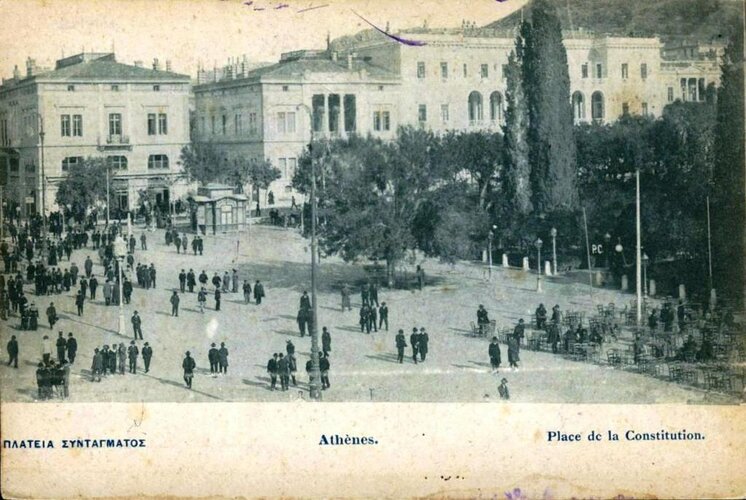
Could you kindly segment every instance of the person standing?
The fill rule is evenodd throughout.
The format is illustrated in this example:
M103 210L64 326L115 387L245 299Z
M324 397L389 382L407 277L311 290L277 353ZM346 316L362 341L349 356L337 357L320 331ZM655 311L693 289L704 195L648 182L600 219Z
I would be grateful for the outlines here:
M370 322L369 318L370 314L370 309L367 304L363 304L360 309L359 316L359 320L361 332L365 332L370 335Z
M221 297L221 292L219 288L216 288L215 291L214 295L215 303L215 309L216 311L220 311Z
M428 351L429 337L424 327L420 328L419 341L419 345L420 359L423 363L425 361Z
M189 272L187 273L186 280L187 287L189 291L189 293L193 293L196 285L196 279L194 271L190 268Z
M245 303L248 304L250 303L251 295L251 287L250 283L246 280L244 280L242 288L244 297Z
M328 356L328 355L331 350L331 337L330 333L326 327L322 327L322 334L321 338L322 342L322 349L324 356Z
M180 299L176 290L174 290L170 299L170 302L172 307L171 316L174 317L178 317L178 312Z
M488 353L493 373L496 373L501 363L501 351L499 346L498 337L493 337L491 342L488 348Z
M330 388L329 376L330 364L328 357L324 356L323 353L319 353L319 367L321 375L322 389L323 390Z
M48 336L44 335L42 339L42 347L41 352L42 354L42 358L44 365L48 365L51 361L52 347L52 343Z
M147 239L145 233L142 233L140 237L141 246L141 250L145 251L146 249L147 251Z
M90 278L92 274L93 264L92 260L91 260L90 256L87 256L85 261L84 262L84 270L87 278Z
M221 346L218 352L218 360L219 370L221 374L227 375L228 361L228 354L229 354L228 350L225 346L225 342L221 342Z
M505 400L509 400L510 398L509 390L507 385L508 383L507 379L503 378L501 381L501 383L498 387L498 391L500 398L501 399Z
M259 305L261 304L262 300L265 296L265 292L263 284L258 280L255 282L254 289L254 296L256 304Z
M198 292L198 296L197 296L200 313L204 313L204 309L206 302L206 292L204 288L204 287Z
M232 285L232 290L233 294L238 292L239 282L239 275L238 271L234 268L232 271L232 277L231 281Z
M111 304L111 301L113 293L113 286L109 279L107 279L104 284L103 287L103 292L105 301L105 305L108 306Z
M341 290L341 296L342 312L346 308L349 312L351 309L350 290L347 284L344 284Z
M181 240L182 248L184 254L187 254L188 244L189 243L188 240L187 235L184 233L183 232Z
M388 315L388 307L386 302L382 302L380 306L378 311L379 319L379 329L385 325L385 330L387 331L389 330Z
M208 352L208 359L210 366L210 373L216 375L218 372L218 350L215 343L212 343L210 348Z
M376 307L379 307L378 294L378 287L376 283L375 282L370 284L369 291L369 298L371 307L372 307L374 303Z
M513 369L518 368L519 354L519 341L520 337L518 335L514 330L514 333L508 337L508 352L509 366Z
M208 281L208 277L205 271L203 269L198 278L198 280L200 283L201 287L206 287Z
M57 321L57 314L56 309L53 302L52 301L46 310L46 314L48 319L49 326L51 331L53 329L54 325Z
M129 372L136 375L137 363L137 358L139 354L139 350L136 345L134 340L132 340L128 349L129 368Z
M270 390L274 391L276 387L277 375L278 367L277 362L278 354L274 353L272 358L270 358L267 364L267 371L270 377L271 386Z
M403 364L404 351L407 346L403 330L400 328L395 338L395 344L397 351L397 359L400 364Z
M117 348L116 344L112 344L111 348L108 352L108 365L109 371L112 375L116 373L117 365Z
M297 317L297 322L299 329L301 339L306 335L306 327L308 323L308 316L309 310L302 307L298 310Z
M7 345L7 351L9 356L9 360L7 364L9 366L13 365L16 370L18 368L18 364L19 346L15 335L12 335L10 340Z
M230 275L227 270L226 272L225 270L222 281L222 289L223 293L229 293L230 291L230 283L231 279Z
M137 311L135 310L131 318L131 322L133 326L134 338L136 340L140 339L141 341L143 338L141 324L142 321Z
M369 286L365 284L361 286L361 301L362 305L367 306L371 305L370 304L369 302L370 298L370 292L368 287Z
M88 285L90 292L90 296L91 300L95 300L96 298L96 292L98 285L98 281L95 275L92 275L89 280ZM85 291L83 291L84 296L85 295Z
M186 281L187 277L186 273L184 269L181 269L181 270L178 276L180 287L181 294L182 293L184 293L186 288Z
M196 364L193 358L191 358L190 351L186 351L184 361L183 359L182 366L184 374L184 380L186 384L187 388L191 389L194 375L194 369L196 368Z
M84 311L84 306L85 296L80 289L77 294L75 299L75 303L77 308L77 314L78 316L82 316Z
M58 362L62 362L65 358L66 348L67 343L62 331L58 332L58 337L56 341L57 355Z
M416 277L418 289L421 291L424 287L425 285L425 273L423 268L419 265L417 265L416 268Z
M152 288L156 288L156 280L157 274L156 269L153 263L151 263L148 271L149 273L150 279L151 285L152 283Z
M125 363L127 354L127 350L124 343L120 343L117 352L119 370L119 374L124 375L125 373Z
M547 316L547 311L543 303L541 303L535 312L535 318L538 331L545 329L546 322Z
M282 353L279 353L277 364L277 370L280 380L281 386L281 390L284 391L288 390L289 382L289 367L287 361Z
M476 313L477 319L478 330L480 335L484 335L487 331L487 328L490 322L489 318L488 313L482 304L480 304Z
M177 249L177 254L179 254L181 250L181 240L177 233L173 238L173 242L175 243L176 251Z
M419 345L419 334L417 328L413 328L412 334L410 336L410 344L412 348L412 357L415 364L419 361L417 360L419 352L418 353Z
M148 342L145 342L142 351L142 355L144 363L145 373L148 373L153 353L152 347L150 347Z
M68 332L68 338L66 343L67 357L69 364L73 365L76 357L77 349L77 341L74 337L72 332Z

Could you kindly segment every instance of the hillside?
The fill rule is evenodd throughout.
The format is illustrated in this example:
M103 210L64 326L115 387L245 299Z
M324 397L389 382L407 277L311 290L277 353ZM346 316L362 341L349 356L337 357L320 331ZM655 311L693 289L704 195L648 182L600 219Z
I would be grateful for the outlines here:
M549 0L556 8L564 30L581 28L598 33L622 36L629 35L641 36L658 35L665 40L673 40L680 37L695 38L703 41L727 37L737 24L743 12L743 2L739 0L648 0L636 2L627 0ZM519 11L484 27L501 30L512 28L520 22L521 13ZM523 15L530 16L529 8Z

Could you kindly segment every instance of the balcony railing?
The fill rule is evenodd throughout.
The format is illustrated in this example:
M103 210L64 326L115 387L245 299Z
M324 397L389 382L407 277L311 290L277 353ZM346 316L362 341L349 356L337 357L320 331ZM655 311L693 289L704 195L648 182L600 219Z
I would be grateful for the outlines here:
M108 135L106 141L107 145L129 145L129 137L121 135Z
M129 137L121 135L106 135L103 141L99 136L97 149L100 151L111 150L131 150L132 148Z

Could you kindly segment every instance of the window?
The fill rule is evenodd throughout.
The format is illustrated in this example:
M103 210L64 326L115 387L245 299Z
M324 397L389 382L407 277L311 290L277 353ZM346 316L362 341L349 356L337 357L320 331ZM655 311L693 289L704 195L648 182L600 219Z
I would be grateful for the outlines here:
M441 62L440 65L441 74L441 78L446 79L448 78L448 63L446 62Z
M167 114L163 113L159 113L158 116L158 134L161 135L167 135L168 130L167 121Z
M295 133L296 129L296 116L295 112L277 112L277 132L281 134L290 133Z
M147 116L147 129L148 135L156 135L156 114L154 113L149 113Z
M417 65L417 78L421 79L425 78L425 63L423 62L418 62Z
M584 96L581 92L577 91L572 96L573 113L576 123L585 119L585 107Z
M71 92L75 91L75 85L68 85L67 87L67 91Z
M481 78L488 78L489 74L489 65L487 64L481 64L480 70L480 74Z
M288 178L287 165L287 158L278 158L278 168L280 171L283 178Z
M669 103L674 101L674 88L672 87L668 87L667 92L667 99Z
M234 119L234 134L237 135L241 135L242 133L242 115L240 114L235 114Z
M149 155L148 160L148 169L169 169L169 164L168 155L158 154L156 155Z
M249 133L254 135L257 131L257 115L254 111L254 113L249 113Z
M312 96L312 116L313 120L312 127L314 132L320 132L324 129L325 113L326 106L325 101L325 96L322 94L317 94Z
M587 63L583 63L581 67L581 74L582 78L588 78L588 65Z
M469 121L471 125L478 122L481 122L483 118L483 102L481 93L474 91L469 94L468 99L468 111Z
M339 94L329 94L327 99L328 101L328 118L329 116L328 130L333 133L339 133L339 120L341 112L341 102Z
M116 92L120 91L119 90L119 86L120 85L114 84L110 86L110 90Z
M83 133L83 124L82 115L78 114L72 115L72 126L73 124L72 130L73 136L78 137L82 137Z
M116 170L126 170L128 163L127 157L123 156L107 156L107 162L110 167Z
M441 107L441 121L444 125L445 124L449 122L449 105L447 104L442 104Z
M216 123L215 116L211 116L211 132L213 135L216 134Z
M160 91L160 85L153 85L153 88L152 86L153 91Z
M604 78L603 77L603 68L602 64L598 63L597 65L596 63L596 73L595 77L598 79Z
M391 129L390 116L390 112L388 111L383 111L382 114L382 126L384 131L388 131Z
M62 114L61 117L61 137L71 137L71 116L68 114Z
M380 111L375 111L373 114L373 127L374 131L381 131L381 119L382 119Z
M623 102L622 105L622 115L625 116L629 115L629 105L627 102Z
M62 171L67 171L71 168L80 164L84 161L82 157L67 157L62 160Z
M347 132L354 132L356 129L356 96L353 94L345 94L343 103L344 111L344 130Z
M373 118L373 127L375 131L390 131L390 111L375 111Z
M642 63L640 66L641 77L644 81L647 78L648 74L648 70L647 65L646 63Z
M222 125L221 130L222 135L226 135L227 129L227 115L223 114L221 117L221 121Z
M649 114L648 104L647 102L643 102L641 106L642 114L642 116L647 117Z
M295 158L288 158L287 177L288 178L292 179L294 175L297 165L297 159Z
M463 65L463 77L465 77L465 79L468 75L468 66L465 62Z
M427 121L427 106L424 104L420 104L418 107L418 122L423 123Z
M118 136L122 134L122 118L121 114L117 113L110 113L109 116L109 136Z
M496 91L490 95L490 121L497 123L502 123L503 99L501 93Z
M10 140L8 134L8 120L3 118L0 122L0 145L5 146L10 146Z
M627 79L628 77L628 65L627 63L623 63L621 66L621 75L622 79Z
M592 108L592 120L604 120L604 98L602 92L597 91L592 94L591 102Z

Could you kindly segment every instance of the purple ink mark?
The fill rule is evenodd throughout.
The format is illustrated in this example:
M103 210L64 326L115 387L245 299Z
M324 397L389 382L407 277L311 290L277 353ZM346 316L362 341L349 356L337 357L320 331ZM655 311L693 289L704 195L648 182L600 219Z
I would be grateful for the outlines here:
M276 6L275 9L276 10L287 8L290 6L287 4L280 4Z
M503 3L509 0L495 0L499 3Z
M412 46L422 46L426 45L426 42L408 39L391 34L373 24L363 17L354 11L352 11L354 14L376 30L386 36L396 41L405 45Z
M243 5L250 6L255 2L252 1L247 1L246 3L245 1Z
M266 9L263 7L254 7L253 11L263 11Z
M318 9L326 7L328 7L328 4L323 4L325 5L313 6L298 10L297 13L303 13L309 11Z

